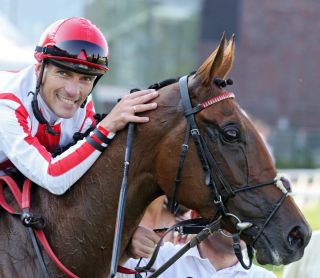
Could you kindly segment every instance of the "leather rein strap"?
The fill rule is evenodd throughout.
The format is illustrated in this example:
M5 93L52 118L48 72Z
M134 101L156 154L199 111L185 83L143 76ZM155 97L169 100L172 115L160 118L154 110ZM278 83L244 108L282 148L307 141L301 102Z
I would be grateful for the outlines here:
M9 213L15 216L19 216L21 219L23 224L28 227L28 230L40 264L41 269L45 278L49 277L40 249L38 245L38 240L42 246L49 256L59 269L67 275L72 278L79 278L65 267L61 262L55 255L48 242L43 231L39 229L33 227L32 223L33 215L30 211L30 196L31 182L28 178L24 182L22 192L14 180L9 176L0 176L0 206L4 209ZM4 185L7 185L15 199L19 207L20 212L15 211L6 201L4 197Z
M113 243L112 257L109 277L114 278L118 269L118 264L120 255L121 243L121 239L123 227L126 201L127 197L127 188L129 168L132 147L134 135L134 131L135 125L134 123L130 123L128 128L128 132L126 148L125 153L124 170L124 174L122 182L121 187L118 204L117 216L116 220L115 229L115 235Z
M135 123L129 123L128 128L128 132L125 152L124 163L124 172L119 196L117 214L116 218L115 231L115 238L114 236L112 255L110 271L109 276L111 278L115 277L117 270L122 273L131 270L120 267L119 269L118 265L120 254L121 244L121 240L123 227L125 212L125 208L127 196L127 189L129 169L132 147L134 137ZM132 93L138 91L141 89L133 89L129 91Z

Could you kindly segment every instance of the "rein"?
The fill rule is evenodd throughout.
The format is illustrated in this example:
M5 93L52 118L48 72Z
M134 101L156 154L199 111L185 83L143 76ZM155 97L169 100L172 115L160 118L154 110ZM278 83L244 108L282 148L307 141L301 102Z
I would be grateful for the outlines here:
M121 245L121 239L123 227L125 211L125 207L127 196L127 189L129 169L132 147L134 136L135 123L129 123L127 139L125 152L124 167L124 173L121 186L118 204L118 207L115 228L115 235L113 243L112 257L109 277L113 278L116 274L118 267ZM138 89L131 89L130 93L140 90Z
M125 152L124 171L123 179L122 181L118 205L117 215L115 229L115 235L113 243L112 257L109 277L113 278L116 274L118 266L119 259L121 246L121 238L123 227L126 200L127 198L127 184L131 154L132 146L134 136L134 132L135 124L130 122L128 129L128 134L126 148Z
M153 252L152 256L146 266L141 267L138 265L135 269L138 273L145 272L154 272L156 271L152 267L156 260L158 253L166 235L170 232L174 231L178 231L181 233L185 228L190 227L197 227L201 224L201 230L203 230L203 228L207 223L201 218L197 218L193 219L189 219L181 221L175 224L168 228L164 228L165 230L164 234L163 234L158 242L154 252ZM220 223L220 219L215 220ZM157 270L156 273L158 273Z
M220 224L221 217L218 218L218 219L212 222L202 229L202 231L195 236L187 243L175 254L152 274L148 277L151 278L157 277L161 274L167 269L174 263L189 250L194 247L198 245L201 242L206 239L221 228L221 222Z
M30 196L31 182L28 178L24 182L22 192L14 180L9 176L0 176L0 206L9 213L20 218L24 226L26 226L31 237L32 242L37 256L39 261L41 270L45 278L49 277L49 276L38 242L39 241L46 252L51 259L56 265L59 269L67 275L72 278L79 278L64 266L61 262L55 255L48 242L42 229L43 229L45 224L43 220L39 217L35 215L30 212ZM20 210L18 212L9 205L6 201L4 197L3 186L7 185L15 199L18 205Z

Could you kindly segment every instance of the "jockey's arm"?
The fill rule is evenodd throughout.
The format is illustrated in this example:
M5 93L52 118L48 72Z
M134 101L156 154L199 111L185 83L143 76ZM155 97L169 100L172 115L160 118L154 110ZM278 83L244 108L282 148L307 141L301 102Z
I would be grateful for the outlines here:
M0 94L0 109L1 113L0 122L0 158L7 157L22 174L38 185L57 195L63 194L67 190L91 167L107 144L98 138L97 133L108 142L114 136L115 132L124 128L128 122L145 123L149 121L148 117L134 115L138 112L143 112L155 109L157 106L155 102L147 103L158 96L158 92L151 90L145 90L139 91L124 97L98 125L96 134L91 133L88 137L81 140L60 155L53 157L31 132L32 126L29 114L20 100L12 94Z
M0 101L0 108L1 112L0 123L0 150L14 165L22 174L40 186L55 194L59 195L64 193L69 188L89 169L99 156L101 152L88 143L86 139L81 140L60 155L53 158L50 152L48 152L35 136L31 135L31 124L29 116L26 110L19 100L9 99L5 99L5 95L1 94ZM98 130L106 136L112 137L113 135L103 128L98 126ZM94 137L92 134L88 136ZM95 138L92 140L98 140Z

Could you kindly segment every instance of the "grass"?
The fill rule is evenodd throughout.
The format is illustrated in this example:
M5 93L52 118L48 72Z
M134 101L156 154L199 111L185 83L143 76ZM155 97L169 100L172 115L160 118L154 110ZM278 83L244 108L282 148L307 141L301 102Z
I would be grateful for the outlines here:
M304 204L304 205L300 207L306 219L310 225L313 231L314 230L320 230L320 217L319 219L320 211L320 202L315 202L315 201L308 204ZM274 272L278 278L282 278L282 276L283 266L278 266L266 265L265 268Z

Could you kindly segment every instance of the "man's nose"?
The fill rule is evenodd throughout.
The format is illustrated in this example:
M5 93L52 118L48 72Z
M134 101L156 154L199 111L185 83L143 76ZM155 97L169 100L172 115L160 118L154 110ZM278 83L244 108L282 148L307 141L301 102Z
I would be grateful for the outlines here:
M73 79L66 83L65 88L66 92L68 95L69 96L73 97L79 95L80 91L80 85L78 81Z

